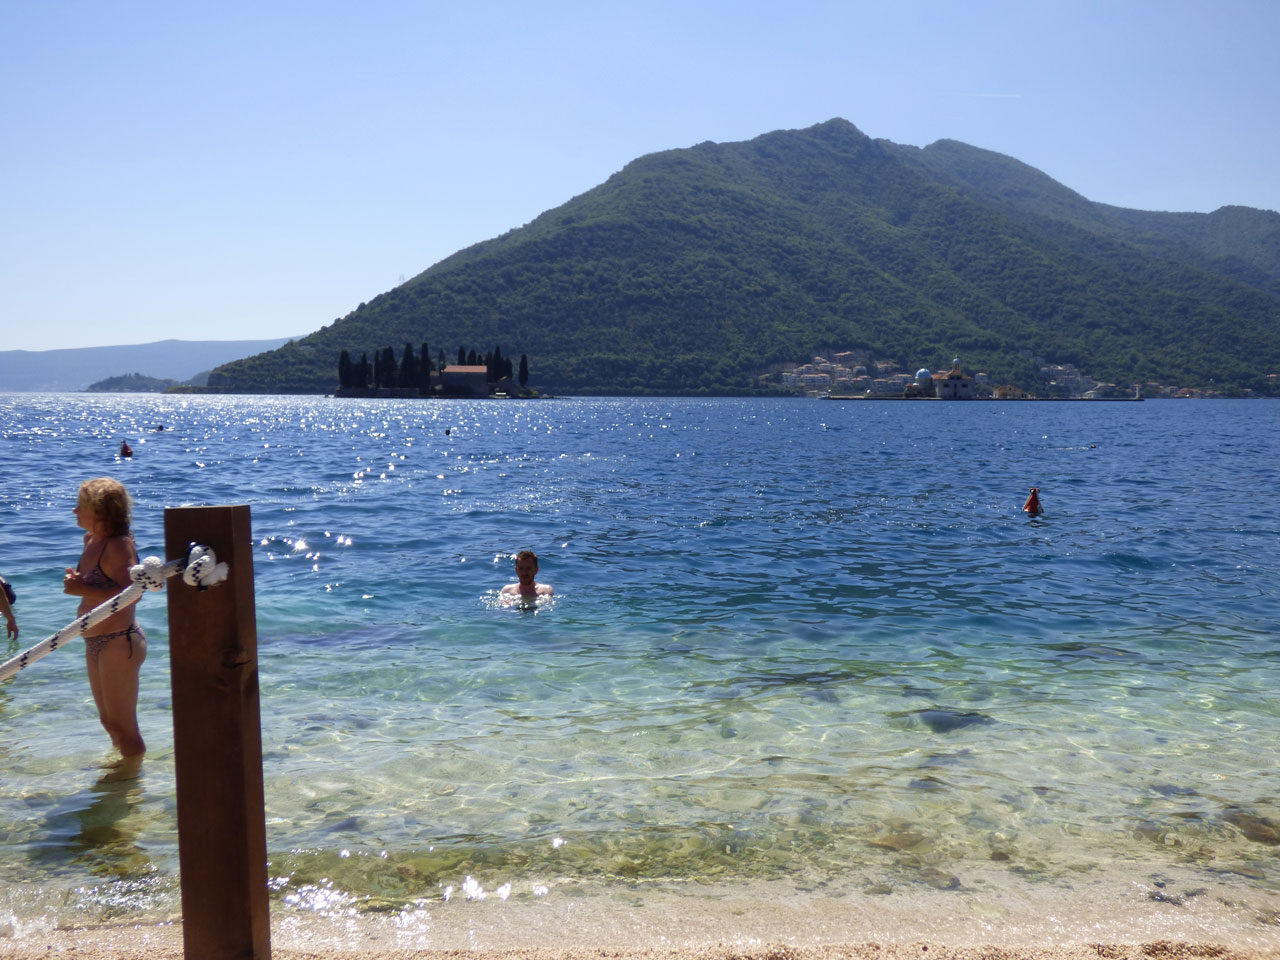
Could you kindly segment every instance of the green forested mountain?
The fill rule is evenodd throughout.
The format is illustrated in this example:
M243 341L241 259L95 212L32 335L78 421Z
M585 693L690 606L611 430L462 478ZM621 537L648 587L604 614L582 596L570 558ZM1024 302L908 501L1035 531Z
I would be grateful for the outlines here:
M1031 167L1009 157L946 139L922 149L899 147L905 156L917 158L931 174L968 192L977 199L992 201L1026 224L1057 234L1064 223L1104 238L1118 240L1152 255L1203 268L1280 295L1280 213L1237 206L1224 207L1210 214L1149 212L1093 203Z
M754 389L756 376L772 364L805 360L815 350L859 348L906 365L944 366L956 355L1000 380L1034 382L1028 352L1120 384L1149 381L1269 391L1267 374L1280 372L1280 215L1231 206L1210 214L1147 213L1095 204L1014 159L946 140L922 149L869 139L846 121L834 120L804 130L772 132L747 142L703 145L640 157L602 184L516 230L461 251L317 332L273 351L220 367L210 375L209 387L245 391L331 391L337 384L337 356L426 341L452 356L458 345L528 354L538 389L559 392L727 393Z

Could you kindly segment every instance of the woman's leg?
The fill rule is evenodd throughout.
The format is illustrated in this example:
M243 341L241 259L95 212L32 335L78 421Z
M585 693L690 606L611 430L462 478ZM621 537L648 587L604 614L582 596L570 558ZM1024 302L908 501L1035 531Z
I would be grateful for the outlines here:
M146 748L138 726L136 714L139 685L139 670L146 656L146 640L140 631L136 630L128 636L113 639L98 653L98 676L101 689L100 711L104 725L124 759L141 758Z
M86 668L90 686L101 724L111 737L113 745L118 748L116 737L108 721L103 692L103 684L100 667L100 650L98 646L86 640Z

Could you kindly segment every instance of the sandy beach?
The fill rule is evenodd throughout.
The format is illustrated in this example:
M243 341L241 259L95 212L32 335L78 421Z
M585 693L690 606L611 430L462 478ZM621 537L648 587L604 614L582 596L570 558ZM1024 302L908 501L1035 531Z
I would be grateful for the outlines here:
M1132 944L1101 943L1074 947L953 947L935 942L921 941L908 944L869 942L804 947L778 943L737 947L723 941L681 948L654 948L632 949L609 946L574 948L525 948L505 950L433 949L307 949L273 948L272 956L281 960L385 960L389 958L441 958L464 957L500 960L663 960L678 958L697 960L899 960L929 958L936 960L1187 960L1205 958L1216 960L1255 960L1276 957L1276 953L1241 951L1215 945L1161 941ZM22 958L58 955L89 959L104 957L143 957L165 960L183 958L181 945L145 939L134 942L78 942L35 951L0 952L0 956Z
M1187 957L1244 960L1280 957L1280 892L1234 888L1183 890L1092 887L1087 893L1059 888L911 892L885 895L780 895L775 888L732 887L717 891L635 891L605 895L440 901L397 912L306 914L273 905L272 956L279 958L489 957L516 960L554 960L698 957L710 960L829 960L833 958L994 960L1044 958L1059 960L1180 960ZM77 929L11 930L0 942L0 957L166 958L183 956L181 921L146 925L100 925Z

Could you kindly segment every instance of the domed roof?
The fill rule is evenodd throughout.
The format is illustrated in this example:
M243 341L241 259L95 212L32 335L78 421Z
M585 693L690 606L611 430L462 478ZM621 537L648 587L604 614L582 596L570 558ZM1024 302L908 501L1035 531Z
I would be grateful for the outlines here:
M926 368L920 368L915 375L915 379L920 380L928 380L932 379L932 373Z

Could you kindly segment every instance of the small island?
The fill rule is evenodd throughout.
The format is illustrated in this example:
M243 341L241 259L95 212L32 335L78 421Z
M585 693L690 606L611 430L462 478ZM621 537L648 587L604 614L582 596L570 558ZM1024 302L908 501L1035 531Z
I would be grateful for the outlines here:
M528 387L529 367L527 355L521 354L517 370L510 357L504 356L499 345L481 357L474 349L458 348L457 363L449 364L442 349L433 361L428 344L424 342L416 355L412 343L406 343L399 360L391 346L373 351L373 362L364 351L359 361L353 361L348 350L341 350L338 364L339 384L335 397L369 397L510 398L526 399L537 398L541 395Z
M104 393L162 393L180 384L178 380L152 377L138 373L133 373L110 377L91 384L85 388L85 392Z

